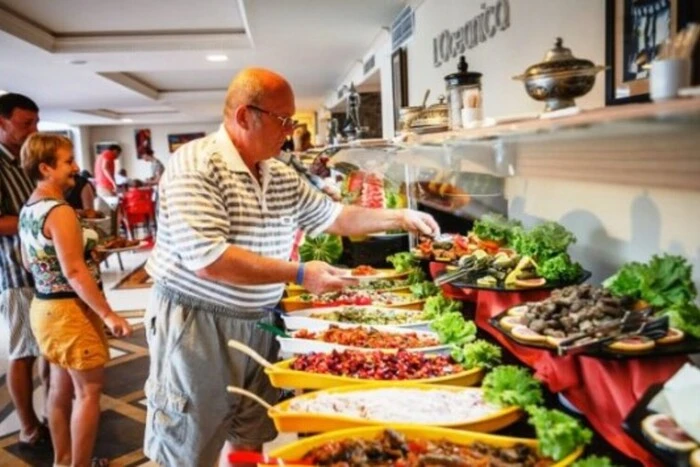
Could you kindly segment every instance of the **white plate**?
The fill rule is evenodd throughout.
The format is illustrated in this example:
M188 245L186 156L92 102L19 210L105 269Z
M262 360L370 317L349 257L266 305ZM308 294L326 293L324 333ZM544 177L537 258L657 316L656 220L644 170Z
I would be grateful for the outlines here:
M148 245L148 241L140 241L139 244L134 246L121 248L111 249L106 249L98 246L94 249L99 252L111 253L124 252L133 251L142 249Z
M328 314L350 308L368 309L366 310L379 309L393 311L400 314L417 314L421 313L420 311L372 306L359 306L352 305L348 306L326 307L309 309L297 311L292 314L285 314L282 317L288 330L308 329L314 331L326 329L332 324L342 327L353 327L358 324L325 320L318 318L312 318L311 315L320 314ZM383 330L387 328L392 329L396 328L407 329L425 328L430 322L426 320L403 324L385 325L372 325L372 327Z
M374 281L378 280L391 279L395 279L403 277L408 275L408 272L399 272L393 269L389 270L383 270L380 268L374 268L379 270L376 274L368 275L352 275L352 270L350 269L346 270L345 275L341 276L343 279L354 280L360 283L365 283Z
M401 237L408 235L408 233L406 232L390 233L382 232L378 232L376 233L368 234L367 236L369 237L381 239L385 239Z
M310 339L301 339L293 337L297 331L291 333L292 337L276 337L280 345L280 352L284 354L294 355L295 354L307 354L316 352L325 353L333 351L356 350L366 352L373 352L378 350L383 352L396 353L400 349L385 349L383 348L375 349L347 346ZM437 334L433 332L419 331L404 328L390 327L364 326L387 332L398 333L415 333L420 336L437 339ZM405 349L412 352L427 353L437 353L449 351L450 345L438 345L436 346L419 348ZM340 327L358 327L355 325L337 325ZM312 329L308 330L317 331Z

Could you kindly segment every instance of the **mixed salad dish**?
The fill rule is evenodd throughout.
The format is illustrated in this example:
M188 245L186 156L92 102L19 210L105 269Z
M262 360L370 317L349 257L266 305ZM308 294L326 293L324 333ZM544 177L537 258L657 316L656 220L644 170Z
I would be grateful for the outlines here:
M365 326L343 328L331 324L326 330L318 331L311 331L304 329L296 331L292 334L292 338L315 340L350 347L369 349L413 349L434 347L441 344L436 335L429 333L405 332L392 332Z
M441 241L436 242L424 241L413 253L422 258L427 257L424 253L429 243L431 251L440 253L435 258L449 261L457 266L454 270L439 278L437 282L444 283L452 282L459 286L501 289L532 288L541 287L547 284L554 286L571 284L585 279L585 273L580 265L572 261L567 250L576 240L575 236L565 228L556 222L545 222L527 230L518 221L508 220L499 215L486 215L482 219L475 221L473 230L465 237L456 236L453 240L447 242ZM451 249L445 250L449 245Z
M298 298L301 302L308 303L313 307L324 307L346 305L364 305L387 306L404 305L421 300L409 293L382 292L369 290L342 290L344 291L330 292L318 295L309 293L300 295Z
M463 372L465 368L450 357L439 355L435 356L401 350L395 353L386 353L379 351L367 352L348 350L325 353L314 353L297 356L289 367L294 370L369 380L421 380L453 375Z
M310 461L313 465L332 466L402 466L406 467L431 466L464 466L487 465L534 467L545 467L553 464L552 460L540 456L535 449L523 444L517 444L507 448L496 447L480 442L475 442L468 445L459 444L446 440L428 440L416 438L409 438L396 431L387 429L376 439L349 438L339 442L331 442L313 449L305 456L305 461Z
M347 306L340 308L332 309L328 312L320 312L307 314L309 318L317 319L334 322L354 324L377 325L402 325L423 322L427 321L423 313L424 312L399 309L368 307Z

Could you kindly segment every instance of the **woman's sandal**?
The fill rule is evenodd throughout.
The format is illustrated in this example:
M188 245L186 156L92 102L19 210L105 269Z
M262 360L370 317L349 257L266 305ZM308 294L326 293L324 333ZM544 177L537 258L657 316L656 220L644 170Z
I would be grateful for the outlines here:
M30 440L26 441L19 440L18 443L19 448L23 450L38 451L43 451L50 452L52 449L52 444L49 430L46 425L39 425L39 426Z
M98 458L96 457L92 459L91 463L91 467L109 467L110 463L108 459L104 458Z

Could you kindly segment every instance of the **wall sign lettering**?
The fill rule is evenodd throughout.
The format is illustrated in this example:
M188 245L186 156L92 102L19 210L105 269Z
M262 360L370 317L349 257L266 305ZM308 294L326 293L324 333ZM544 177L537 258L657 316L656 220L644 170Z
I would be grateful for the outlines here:
M497 32L506 30L510 25L510 9L509 0L497 0L494 4L489 6L485 3L481 3L481 12L469 20L459 28L453 31L446 29L433 39L433 48L434 66L438 67L464 53L467 49L471 49L493 37Z

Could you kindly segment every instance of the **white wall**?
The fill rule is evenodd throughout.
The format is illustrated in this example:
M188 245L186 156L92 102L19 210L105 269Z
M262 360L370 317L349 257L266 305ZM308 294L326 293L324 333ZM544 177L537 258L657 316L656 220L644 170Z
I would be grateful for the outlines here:
M698 215L700 203L700 192L694 192L664 189L649 189L641 187L590 183L556 179L514 177L506 181L506 196L509 200L509 214L530 226L544 219L555 220L563 224L577 236L578 241L571 254L594 274L593 280L597 282L607 277L625 262L634 261L646 262L652 255L666 252L684 256L693 264L695 284L700 288L700 219Z
M135 129L147 128L151 130L152 147L156 156L165 164L170 154L167 139L168 134L201 132L210 133L218 129L219 123L194 123L190 124L166 125L145 125L99 126L91 127L89 136L92 158L88 169L93 173L94 159L94 148L96 143L104 141L115 141L122 147L123 152L117 163L117 169L125 168L129 177L144 179L150 177L150 168L148 164L137 159L135 143Z
M700 198L700 193L552 179L513 177L506 181L506 196L509 201L509 215L531 225L542 220L558 220L577 235L578 243L572 252L575 258L594 273L594 281L601 281L626 261L647 261L651 255L666 252L683 255L694 265L694 280L700 289ZM544 105L529 98L525 92L522 83L511 79L529 66L542 60L546 51L553 46L555 38L561 36L577 58L586 58L597 64L604 64L605 13L603 0L510 0L510 27L465 53L471 70L483 73L484 114L491 117L541 111ZM446 29L453 31L480 12L482 2L492 6L496 0L425 0L415 6L415 34L407 45L410 105L419 105L427 88L431 90L430 102L435 102L437 95L445 93L444 76L456 70L458 57L436 69L433 64L433 38ZM604 75L599 73L594 89L585 97L576 101L584 109L604 106ZM384 103L383 112L390 115L393 103L389 92L389 102Z
M509 0L510 10L510 27L504 31L499 31L485 42L465 51L465 55L470 70L483 73L482 82L484 115L491 117L541 111L544 105L533 100L526 94L522 82L512 80L513 76L523 73L528 66L542 61L547 50L553 47L556 37L563 37L565 46L570 47L576 57L592 60L596 64L604 64L605 13L603 0ZM457 71L458 57L436 68L433 64L433 39L446 29L454 31L481 12L481 4L493 5L496 0L426 0L415 10L415 32L407 47L409 101L410 105L419 105L427 88L431 90L429 102L436 102L438 95L445 94L444 76ZM604 106L604 77L602 73L597 76L595 88L586 96L576 101L583 109Z

